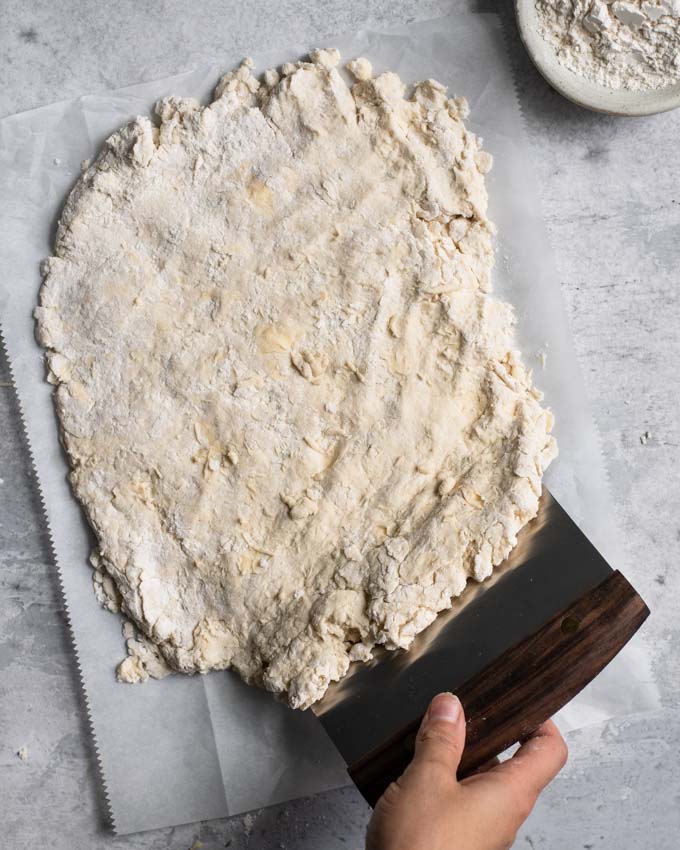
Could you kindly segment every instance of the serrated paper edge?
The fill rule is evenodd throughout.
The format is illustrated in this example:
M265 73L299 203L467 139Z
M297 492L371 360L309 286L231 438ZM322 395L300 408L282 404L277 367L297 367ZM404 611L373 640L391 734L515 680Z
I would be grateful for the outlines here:
M32 478L39 498L42 520L47 533L50 555L57 572L59 596L65 616L69 640L78 672L77 684L85 710L87 727L91 737L95 756L95 766L106 807L105 818L114 833L118 833L101 754L93 722L90 701L81 665L77 642L73 628L62 575L62 568L57 554L45 500L27 425L22 402L15 378L15 371L5 339L1 321L0 324L0 351L7 362L13 391L17 406L20 429L26 445Z

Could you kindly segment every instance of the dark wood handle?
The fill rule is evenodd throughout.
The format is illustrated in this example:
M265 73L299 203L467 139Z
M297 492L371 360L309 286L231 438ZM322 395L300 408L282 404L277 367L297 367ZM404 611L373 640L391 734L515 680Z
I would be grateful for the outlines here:
M650 614L646 604L619 571L615 573L548 622L533 635L518 644L456 690L465 710L466 720L466 745L458 772L459 778L468 775L516 742L522 740L582 690L618 653ZM382 745L370 752L349 768L350 776L370 805L374 806L390 782L399 777L412 758L417 730L421 717Z

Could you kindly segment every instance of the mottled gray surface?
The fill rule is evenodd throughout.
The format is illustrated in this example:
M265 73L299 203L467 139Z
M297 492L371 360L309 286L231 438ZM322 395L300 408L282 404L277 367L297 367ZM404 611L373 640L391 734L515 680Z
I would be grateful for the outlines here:
M563 101L534 72L513 32L512 49L547 218L579 355L603 439L629 563L638 564L639 588L655 613L646 630L653 639L664 708L656 715L598 727L571 736L571 762L545 795L519 838L516 846L554 850L633 850L644 847L676 850L680 833L680 653L678 545L680 541L680 426L678 421L680 334L680 305L677 276L680 265L680 112L642 119L618 120L588 113ZM361 848L368 811L356 793L348 789L240 818L116 839L107 832L65 624L6 364L0 360L0 670L0 846L13 848L186 850L199 838L205 848L329 850ZM434 16L458 8L485 8L484 2L350 0L293 4L287 0L123 2L48 0L0 0L0 116L88 92L155 78L268 45L316 39L369 24L383 25ZM29 759L21 762L15 752L26 745ZM648 429L652 436L645 445L638 438Z

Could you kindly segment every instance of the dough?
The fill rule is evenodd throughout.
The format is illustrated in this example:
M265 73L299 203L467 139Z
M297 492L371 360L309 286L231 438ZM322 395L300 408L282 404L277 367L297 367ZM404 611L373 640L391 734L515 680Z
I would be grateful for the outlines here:
M358 79L350 89L337 69L338 51L319 50L305 63L288 63L257 82L248 61L220 81L211 105L169 96L157 105L158 126L142 116L111 136L67 199L35 315L46 354L73 485L98 539L98 593L132 620L146 649L121 666L120 677L135 680L147 676L144 657L186 673L234 667L244 679L282 695L295 707L308 707L357 660L368 660L375 644L403 648L465 589L469 577L481 581L508 555L522 526L536 514L543 471L555 453L551 417L514 348L512 309L489 295L493 251L484 178L492 160L463 122L467 107L432 79L418 84L408 100L395 73L373 77L367 60L352 63Z

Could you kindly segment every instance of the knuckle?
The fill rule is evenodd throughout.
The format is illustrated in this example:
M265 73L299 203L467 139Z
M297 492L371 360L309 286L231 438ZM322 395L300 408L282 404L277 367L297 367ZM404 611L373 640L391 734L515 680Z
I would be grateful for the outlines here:
M455 774L451 766L441 761L430 761L428 764L428 777L432 785L440 790L444 790L451 786L455 786Z
M537 800L538 794L535 789L523 785L516 788L514 795L514 811L518 821L518 827L527 819L531 813Z
M525 797L518 807L518 815L520 819L520 823L523 823L530 815L534 807L535 801L536 800L529 797Z
M456 748L456 741L453 735L443 728L436 726L431 726L419 733L418 737L418 741L422 743L432 743L441 744L450 748Z
M510 850L514 844L518 833L518 828L508 827L502 833L499 837L500 845L501 850Z
M513 830L504 838L502 846L502 850L511 850L511 849L515 843L517 836L517 830Z
M568 759L569 753L568 747L566 742L564 738L560 738L558 745L558 753L557 751L559 766L560 771L564 767Z
M504 814L495 824L495 837L498 842L499 850L505 850L512 847L515 842L517 834L524 821L519 816L517 812L513 810L513 812Z
M388 786L384 792L381 799L383 806L390 807L394 806L398 801L400 794L400 787L397 781L393 781Z
M438 758L432 754L428 754L421 757L408 768L407 772L412 771L409 778L421 788L429 789L434 792L446 794L454 790L456 785L456 777L454 769L447 759Z

